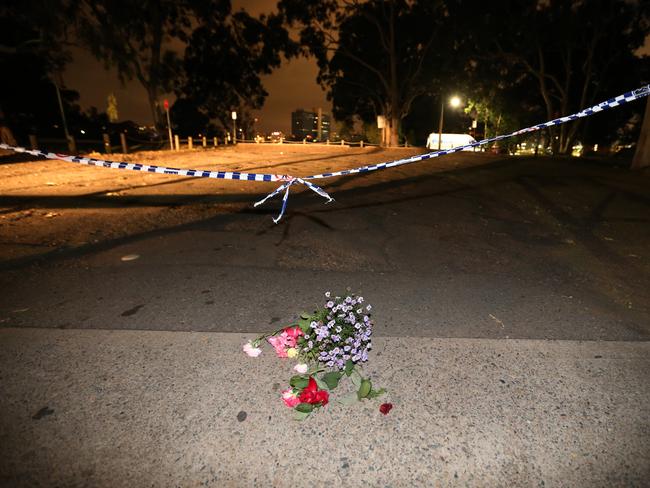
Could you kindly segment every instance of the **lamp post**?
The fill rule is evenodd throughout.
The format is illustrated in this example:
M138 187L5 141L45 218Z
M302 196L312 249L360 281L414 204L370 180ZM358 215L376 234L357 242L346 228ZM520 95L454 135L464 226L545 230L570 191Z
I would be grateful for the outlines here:
M233 144L234 146L237 142L236 141L236 125L237 113L236 111L232 111L231 113L231 117L233 121Z
M445 104L444 99L441 105L441 109L439 123L439 131L438 150L441 150L441 144L442 132L444 116L444 108ZM460 98L457 96L452 96L449 100L449 104L452 108L456 108L460 106L461 102Z

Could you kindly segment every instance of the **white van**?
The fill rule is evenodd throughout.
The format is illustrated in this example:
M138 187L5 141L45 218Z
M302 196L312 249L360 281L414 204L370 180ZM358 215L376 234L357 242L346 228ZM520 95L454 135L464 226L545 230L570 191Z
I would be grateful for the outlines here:
M471 135L465 134L443 133L442 136L442 141L440 149L452 149L452 148L469 144L475 143L476 141ZM431 150L438 150L438 138L439 134L436 132L430 134L427 140L426 147ZM466 151L474 151L479 150L477 147L463 149Z

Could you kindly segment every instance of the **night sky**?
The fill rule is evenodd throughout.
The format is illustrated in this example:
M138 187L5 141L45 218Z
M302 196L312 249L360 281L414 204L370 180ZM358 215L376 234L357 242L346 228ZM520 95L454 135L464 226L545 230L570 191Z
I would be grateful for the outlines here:
M332 105L326 100L326 94L316 82L318 69L314 59L299 58L286 62L271 74L262 77L263 83L269 95L262 110L257 113L259 121L257 126L261 132L280 130L287 134L290 133L290 113L297 108L310 109L320 107L329 114ZM67 87L80 92L80 103L83 109L94 106L103 112L106 108L106 99L108 94L112 92L117 96L119 116L120 120L131 120L145 124L151 124L151 117L144 88L136 81L127 82L124 86L119 81L116 70L107 70L87 52L80 49L73 49L73 62L68 65L64 75L64 81ZM275 7L277 0L233 0L233 11L243 8L253 15L271 12Z

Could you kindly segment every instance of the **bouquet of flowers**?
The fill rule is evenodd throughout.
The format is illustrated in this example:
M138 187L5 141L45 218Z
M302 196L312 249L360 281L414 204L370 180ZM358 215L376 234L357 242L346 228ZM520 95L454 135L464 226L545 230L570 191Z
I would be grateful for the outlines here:
M368 354L372 347L371 339L373 323L371 319L371 305L366 304L363 297L350 294L344 297L333 296L327 291L325 307L311 314L303 313L296 323L250 341L243 346L244 353L252 357L258 357L262 352L259 347L265 339L272 345L278 357L295 359L299 362L293 368L296 373L289 381L289 387L282 392L282 399L286 406L295 410L297 418L301 420L307 417L314 411L328 404L330 392L338 386L342 379L349 378L357 391L339 400L345 404L377 397L385 393L385 389L375 389L369 379L362 376L360 365L368 360ZM379 410L386 415L392 405L384 403Z

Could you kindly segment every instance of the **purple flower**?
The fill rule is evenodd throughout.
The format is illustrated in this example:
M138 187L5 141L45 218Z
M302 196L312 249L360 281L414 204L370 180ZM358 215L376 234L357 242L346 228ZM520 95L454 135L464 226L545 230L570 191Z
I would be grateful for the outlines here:
M327 308L332 308L334 306L334 302L332 301L328 301L326 305Z
M336 335L332 335L331 337L332 341L337 342L339 342L341 338L339 337L341 336Z

